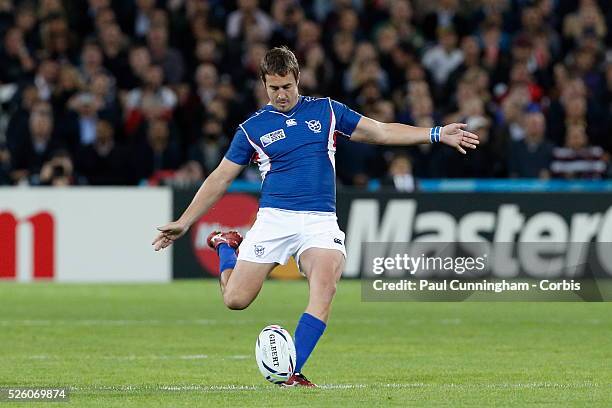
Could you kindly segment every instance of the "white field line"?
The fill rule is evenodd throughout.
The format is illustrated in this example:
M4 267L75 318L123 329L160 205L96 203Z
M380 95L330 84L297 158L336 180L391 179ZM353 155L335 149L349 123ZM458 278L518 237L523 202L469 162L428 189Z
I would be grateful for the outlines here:
M601 384L590 382L566 383L542 382L534 382L530 383L497 383L465 384L447 383L443 384L429 383L399 383L349 384L321 384L318 389L326 390L349 389L373 389L377 388L398 389L420 388L441 389L479 389L483 388L496 389L584 389L599 387ZM208 392L263 391L278 388L272 385L213 385L209 386L194 384L187 385L135 385L70 387L70 391L83 392L96 392L100 391L117 392L195 392Z
M211 356L204 354L182 355L102 355L79 355L76 357L80 360L98 359L105 360L124 361L147 360L201 360L210 358L214 360L243 360L253 358L249 355L215 355ZM30 360L67 360L66 356L52 355L31 355L26 358Z

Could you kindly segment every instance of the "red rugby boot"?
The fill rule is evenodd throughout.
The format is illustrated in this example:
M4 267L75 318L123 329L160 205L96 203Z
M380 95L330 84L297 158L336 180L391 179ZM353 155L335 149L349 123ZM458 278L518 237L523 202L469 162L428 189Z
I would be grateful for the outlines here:
M207 238L207 243L211 249L217 250L217 249L220 244L224 243L237 250L243 239L242 235L236 231L220 232L222 231L212 231Z
M311 382L302 374L300 373L294 373L288 380L283 383L279 384L283 387L316 387L318 386Z

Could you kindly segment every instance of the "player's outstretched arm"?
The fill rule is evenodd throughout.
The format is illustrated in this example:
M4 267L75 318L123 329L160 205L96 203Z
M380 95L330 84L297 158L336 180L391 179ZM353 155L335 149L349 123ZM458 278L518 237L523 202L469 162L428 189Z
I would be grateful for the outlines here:
M479 143L477 135L464 130L468 125L460 123L453 123L440 128L439 141L436 134L432 137L432 128L417 127L396 123L383 123L364 116L359 121L351 137L351 140L365 143L387 145L411 145L431 143L434 141L438 141L457 149L461 154L467 154L464 148L475 149Z
M169 246L177 239L184 235L194 222L210 209L223 195L231 183L240 173L244 166L236 164L231 161L224 158L216 169L209 175L201 186L188 207L178 220L157 228L160 231L152 243L156 252Z

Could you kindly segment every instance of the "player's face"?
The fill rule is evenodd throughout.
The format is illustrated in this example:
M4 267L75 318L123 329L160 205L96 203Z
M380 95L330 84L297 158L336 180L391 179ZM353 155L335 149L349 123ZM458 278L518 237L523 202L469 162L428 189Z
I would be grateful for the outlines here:
M298 81L294 78L293 74L290 73L285 76L273 75L266 75L266 80L265 84L267 93L271 103L278 111L285 112L291 110L296 105L298 98Z

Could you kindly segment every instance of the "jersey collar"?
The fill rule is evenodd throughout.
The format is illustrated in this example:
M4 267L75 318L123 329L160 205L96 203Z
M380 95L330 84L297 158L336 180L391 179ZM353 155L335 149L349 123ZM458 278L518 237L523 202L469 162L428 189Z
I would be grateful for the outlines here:
M281 112L276 109L275 109L271 103L269 103L265 105L264 110L269 111L269 112L279 114L287 117L291 117L298 110L302 103L304 98L302 95L298 95L298 100L295 106L289 111L285 112Z

